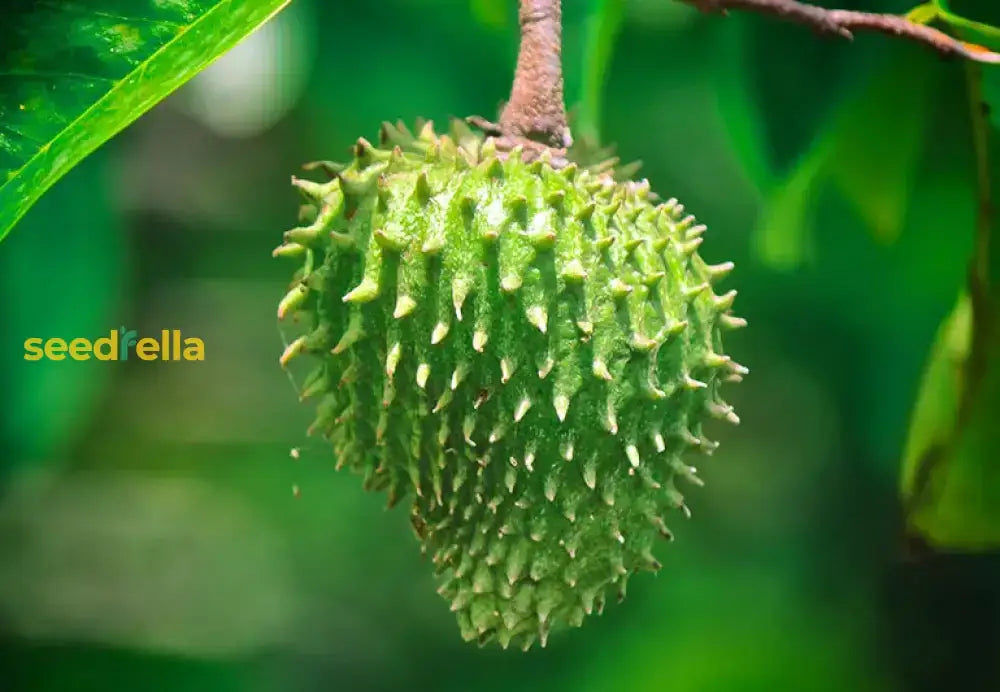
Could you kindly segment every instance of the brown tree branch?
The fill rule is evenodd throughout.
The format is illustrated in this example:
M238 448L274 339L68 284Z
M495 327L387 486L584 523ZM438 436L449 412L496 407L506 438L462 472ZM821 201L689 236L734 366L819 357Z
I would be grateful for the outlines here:
M496 138L501 149L509 149L516 145L523 146L527 155L532 156L546 149L555 155L554 161L560 161L572 143L564 102L561 57L561 0L519 0L520 46L510 100L503 109L499 124L474 116L468 121ZM679 0L708 13L716 12L725 15L729 9L752 11L800 23L823 33L853 39L854 31L867 31L892 35L928 46L946 57L960 57L974 62L1000 64L1000 55L980 46L958 40L939 30L909 21L905 16L823 8L794 0Z
M521 34L516 70L510 99L501 114L499 129L504 138L527 145L540 145L558 150L568 147L572 142L568 126L563 93L563 75L561 61L561 0L520 0L519 15Z
M896 36L929 46L947 58L955 56L978 62L1000 64L1000 55L979 46L958 40L939 30L909 21L905 16L823 8L793 0L680 0L696 7L705 13L716 12L726 14L728 9L745 10L775 16L809 26L823 33L840 36L849 40L853 38L853 31L869 31Z

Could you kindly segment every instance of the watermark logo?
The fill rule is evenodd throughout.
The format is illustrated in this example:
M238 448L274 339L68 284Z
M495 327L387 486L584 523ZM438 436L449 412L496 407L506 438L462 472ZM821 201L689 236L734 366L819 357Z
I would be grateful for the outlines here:
M185 337L180 330L161 330L159 338L148 336L140 337L137 331L123 327L110 331L108 336L95 339L77 338L68 340L60 338L29 338L24 343L24 359L29 361L48 360L59 361L69 359L79 361L94 359L104 361L127 361L133 353L139 360L148 361L158 360L169 361L205 361L205 345L202 339L194 337Z

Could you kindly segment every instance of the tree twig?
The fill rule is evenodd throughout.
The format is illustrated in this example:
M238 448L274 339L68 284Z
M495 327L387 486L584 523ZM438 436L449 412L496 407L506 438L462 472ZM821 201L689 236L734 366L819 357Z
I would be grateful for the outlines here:
M909 21L906 16L824 8L803 3L796 0L679 0L708 13L717 12L726 14L729 9L750 11L774 16L809 26L822 33L839 36L851 40L855 31L868 31L896 36L929 46L945 57L961 57L975 62L1000 64L1000 54L992 52L980 46L960 41L937 29Z
M990 274L990 255L991 235L994 219L994 209L991 176L990 129L987 114L988 105L984 97L982 68L971 64L966 67L973 146L977 173L975 242L969 269L969 294L971 299L973 332L970 354L965 366L965 378L966 388L959 406L959 424L964 423L969 416L988 367L989 351L995 327L994 311L995 307Z
M509 149L516 145L523 146L526 154L533 155L547 148L560 160L572 142L564 101L561 56L561 0L519 0L520 43L516 69L510 99L502 111L499 124L474 116L468 121L497 139L499 148ZM928 46L946 57L960 57L974 62L1000 64L1000 55L981 46L959 40L935 28L909 21L906 16L824 8L794 0L679 0L705 12L727 14L728 10L746 10L789 20L811 27L821 33L838 36L850 40L857 30L891 35Z
M572 143L567 121L563 91L563 76L561 60L561 0L520 0L519 13L521 36L515 76L510 99L501 114L499 129L503 137L527 145L534 144L559 150L564 149Z

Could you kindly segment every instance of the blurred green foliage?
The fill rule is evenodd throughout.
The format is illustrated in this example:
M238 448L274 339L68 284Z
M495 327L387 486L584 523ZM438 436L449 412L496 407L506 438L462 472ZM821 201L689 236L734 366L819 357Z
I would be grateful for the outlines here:
M974 246L969 261L967 285L950 317L943 323L932 350L916 404L905 451L902 479L903 504L908 530L936 547L976 551L1000 548L1000 469L995 461L1000 453L1000 435L993 429L993 418L1000 400L1000 349L996 331L1000 293L994 279L1000 266L1000 255L994 251L994 180L1000 168L996 157L1000 132L991 116L993 89L998 76L970 63L965 70L974 165L977 215ZM1000 28L955 16L945 3L936 0L929 5L937 11L937 19L945 21L960 38L983 42L987 48L1000 47Z
M373 137L381 120L493 113L509 89L517 40L514 3L476 0L387 0L377 4L297 0L277 18L61 180L0 246L0 280L4 288L2 488L0 495L0 665L16 690L510 690L795 690L998 689L1000 683L1000 566L995 555L928 552L905 542L898 481L914 400L934 411L913 417L927 441L950 433L958 395L935 388L955 386L953 366L939 366L934 337L965 289L977 231L977 179L964 66L884 37L859 35L853 44L819 38L796 26L752 16L707 17L669 0L625 0L608 67L594 66L595 10L616 4L564 2L567 95L574 101L606 82L594 124L625 160L641 159L655 191L678 198L710 228L703 248L707 261L735 260L740 310L751 322L729 349L754 370L733 395L744 425L715 432L721 450L698 464L708 486L690 497L694 518L656 552L666 567L659 577L633 580L628 601L527 655L463 645L400 510L388 512L349 475L334 472L331 452L303 435L310 415L275 362L282 347L273 309L287 282L287 266L269 257L298 206L287 179L304 161L341 156L358 136ZM205 363L27 363L19 356L26 337L97 336L122 324L142 331L178 329L206 340ZM989 370L955 459L965 488L979 488L996 469L996 370ZM945 477L936 496L943 523L970 516L968 495ZM949 11L987 24L1000 24L993 0L954 0ZM895 0L844 1L850 7L899 13L911 8ZM997 72L985 72L984 99L997 92ZM983 515L997 507L984 492Z

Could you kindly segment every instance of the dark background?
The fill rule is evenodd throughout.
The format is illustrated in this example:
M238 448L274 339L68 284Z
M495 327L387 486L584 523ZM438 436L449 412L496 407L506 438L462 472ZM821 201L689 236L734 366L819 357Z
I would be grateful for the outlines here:
M283 341L273 313L294 266L269 254L296 220L297 197L287 182L303 161L343 157L358 135L374 139L381 120L493 114L509 89L516 47L515 2L386 0L376 3L295 0L289 10L72 171L30 212L0 248L4 308L0 501L0 689L29 690L702 690L1000 690L1000 566L996 557L933 554L905 539L897 496L910 410L934 334L963 285L975 222L974 177L963 66L885 37L859 36L853 44L817 37L806 29L756 17L706 18L670 0L630 0L605 89L603 135L665 197L676 196L710 228L701 252L709 262L736 261L737 310L751 327L729 338L726 349L752 370L744 384L729 391L744 423L720 435L720 452L698 465L708 485L688 495L694 518L676 527L677 542L657 550L665 570L631 581L628 599L529 654L464 645L401 510L389 511L351 475L333 471L333 453L303 435L311 416L276 363ZM206 342L205 363L24 362L21 345L26 337L102 336L122 325L145 333L174 328ZM581 88L587 4L565 3L567 93L571 106ZM951 4L965 15L1000 24L993 0ZM870 0L841 6L902 12L906 3Z

